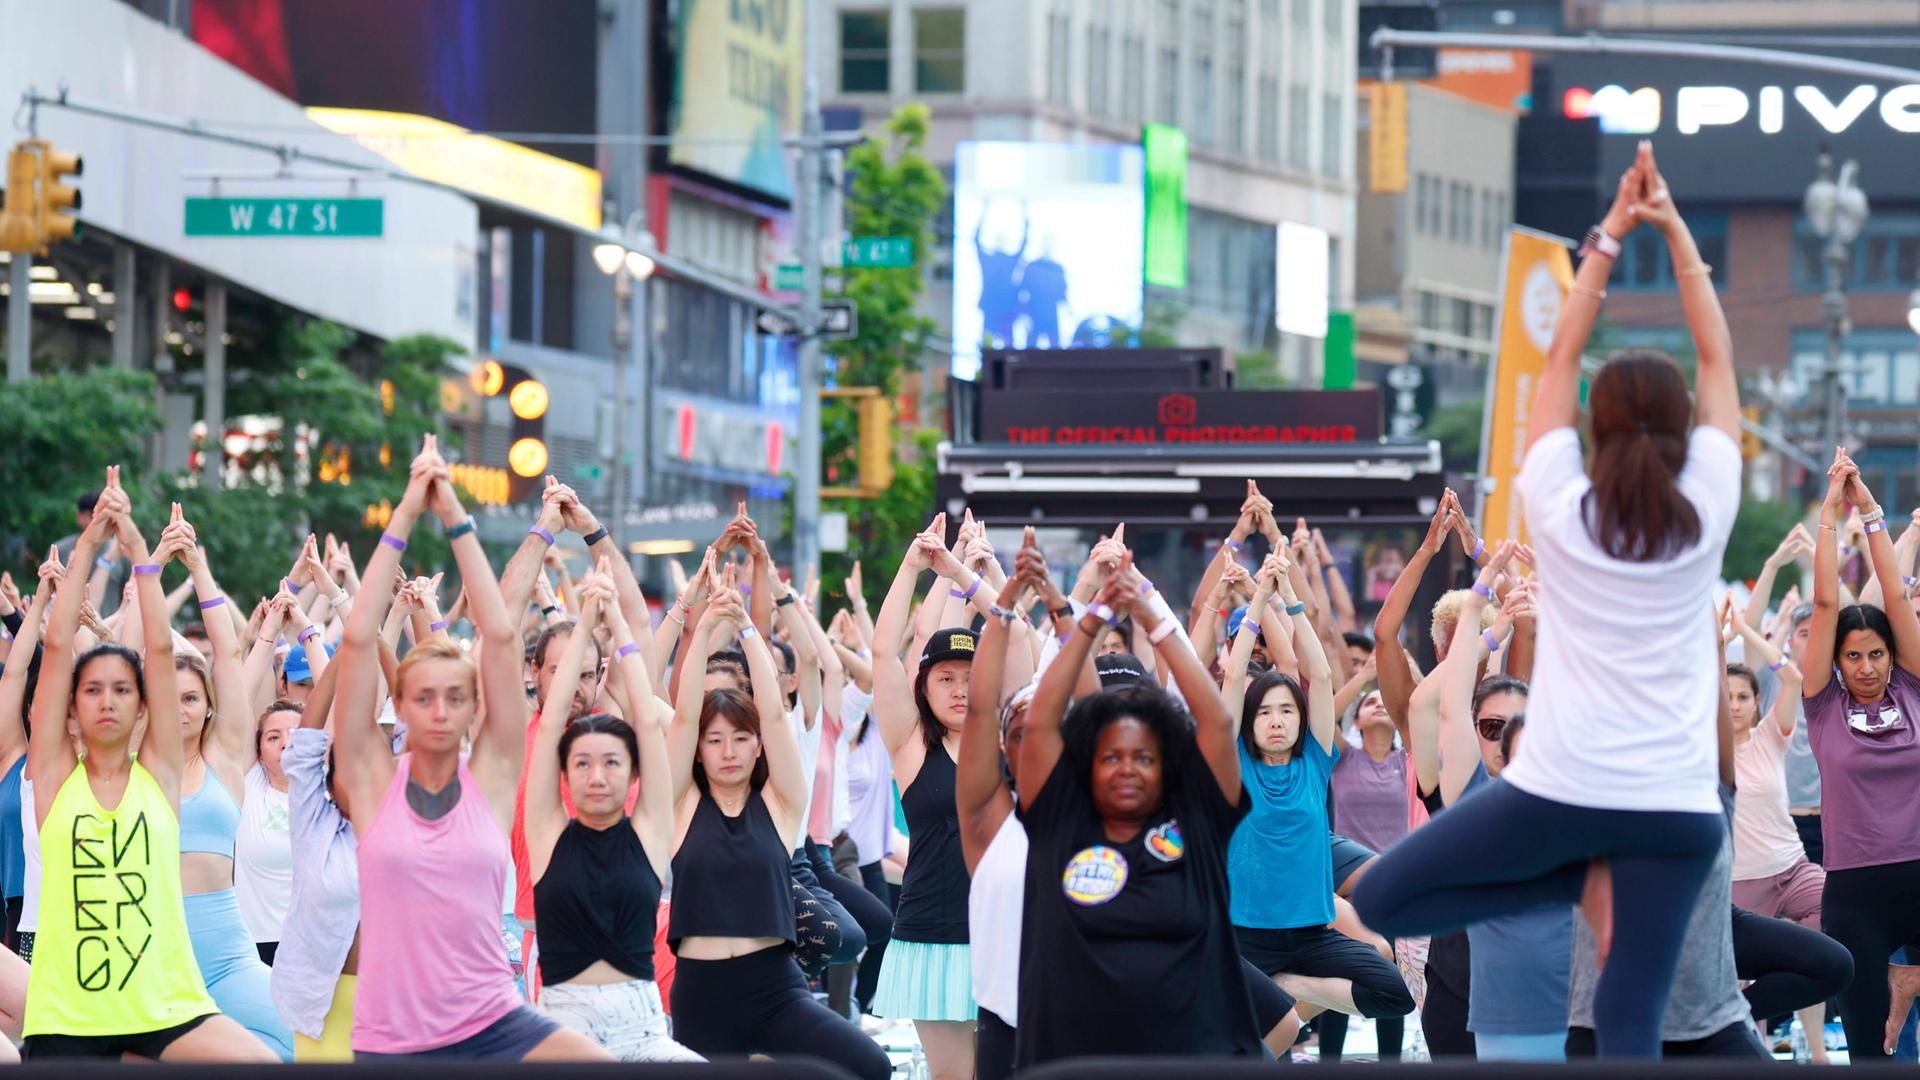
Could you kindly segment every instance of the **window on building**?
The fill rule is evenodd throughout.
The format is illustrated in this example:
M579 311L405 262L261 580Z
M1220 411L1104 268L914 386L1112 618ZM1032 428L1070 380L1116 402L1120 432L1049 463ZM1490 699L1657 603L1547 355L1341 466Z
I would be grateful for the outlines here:
M1294 84L1289 87L1288 96L1287 130L1288 164L1302 170L1310 168L1310 94L1306 85Z
M1272 162L1279 160L1280 100L1279 79L1271 75L1262 75L1259 80L1259 92L1256 113L1256 153L1260 159Z
M1347 0L1322 0L1325 32L1331 37L1338 38L1344 34Z
M840 79L842 93L887 93L889 89L889 47L890 17L887 11L841 11L840 16Z
M1065 11L1058 11L1048 15L1048 37L1047 98L1050 103L1064 107L1070 105L1070 38L1071 28L1070 17Z
M1088 90L1087 112L1096 117L1108 116L1109 106L1108 98L1109 56L1111 32L1107 27L1093 26L1088 30L1087 60Z
M919 93L958 94L965 90L965 11L959 8L914 9L915 87Z
M1244 124L1245 119L1246 77L1244 67L1229 66L1226 76L1226 86L1223 99L1223 145L1227 151L1236 155L1245 153Z
M1417 173L1414 182L1414 231L1419 234L1424 234L1427 230L1427 222L1429 195L1428 176L1424 173Z
M1460 242L1471 244L1475 238L1475 228L1473 191L1470 185L1463 183L1459 185L1459 199L1461 210Z
M1304 30L1311 26L1311 17L1313 0L1291 0L1290 8L1291 22L1295 28Z
M1874 211L1852 246L1843 280L1847 288L1858 290L1908 291L1920 285L1920 214ZM1824 288L1824 243L1800 220L1795 227L1794 285L1803 291L1818 291Z
M1345 162L1347 129L1343 122L1343 101L1341 95L1329 93L1323 96L1321 172L1326 176L1336 179L1344 178L1346 174Z
M1612 288L1631 290L1670 291L1677 285L1664 237L1650 229L1636 231L1625 238L1621 255L1616 264ZM1689 214L1688 221L1702 259L1713 267L1712 280L1723 287L1728 279L1725 255L1726 249L1727 219L1723 214Z
M1192 67L1193 112L1191 134L1198 145L1210 145L1215 139L1214 95L1213 90L1214 67L1210 57L1203 55L1196 57Z
M1419 308L1418 325L1421 329L1440 330L1440 314L1441 298L1435 293L1423 290L1418 293L1418 304Z
M1145 105L1146 81L1140 74L1146 70L1146 43L1142 36L1130 33L1126 38L1124 65L1126 77L1122 79L1123 117L1128 125L1137 126L1145 121Z
M1179 125L1179 74L1177 46L1164 44L1159 49L1158 70L1156 74L1156 97L1155 120L1162 124Z
M1920 341L1906 328L1894 329L1856 329L1842 340L1841 363L1852 370L1840 378L1850 400L1857 404L1878 407L1909 407L1920 403ZM1825 360L1825 334L1822 328L1795 329L1792 338L1792 370L1796 380L1816 394Z

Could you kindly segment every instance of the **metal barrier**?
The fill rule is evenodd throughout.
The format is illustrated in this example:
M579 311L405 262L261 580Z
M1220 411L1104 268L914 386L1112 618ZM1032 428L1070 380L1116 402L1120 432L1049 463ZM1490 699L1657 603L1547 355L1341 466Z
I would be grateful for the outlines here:
M141 1080L208 1080L208 1076L269 1077L293 1080L530 1080L724 1080L852 1080L849 1073L815 1058L789 1058L778 1061L753 1061L737 1058L704 1063L648 1064L561 1064L457 1061L370 1065L289 1065L270 1068L193 1065L150 1065L130 1074L124 1064L103 1062L63 1062L21 1066L8 1075L41 1076L56 1080L123 1080L131 1076Z

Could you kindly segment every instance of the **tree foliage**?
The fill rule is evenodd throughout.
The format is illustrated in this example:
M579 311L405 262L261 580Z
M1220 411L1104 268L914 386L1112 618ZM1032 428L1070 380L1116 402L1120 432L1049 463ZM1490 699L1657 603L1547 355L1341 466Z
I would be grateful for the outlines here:
M852 300L858 307L859 336L834 346L833 384L840 387L877 387L890 399L898 397L904 376L918 372L938 326L919 312L925 272L924 256L934 248L933 224L947 201L947 184L924 154L931 116L923 104L901 106L885 124L880 135L854 147L847 155L845 218L851 236L911 238L917 265L901 269L845 268L837 298ZM924 527L933 507L935 432L917 431L904 449L896 438L894 483L875 499L824 499L823 510L846 512L849 522L848 551L824 554L821 570L826 595L837 597L854 561L861 560L869 598L876 602L884 592L913 533ZM851 404L830 399L822 407L822 460L829 484L852 482L852 454L858 443L858 416Z
M1767 559L1794 525L1802 520L1804 509L1799 503L1788 500L1767 501L1743 497L1723 559L1722 578L1727 581L1752 581L1759 575ZM1776 597L1797 580L1798 568L1789 567L1782 570L1776 585Z

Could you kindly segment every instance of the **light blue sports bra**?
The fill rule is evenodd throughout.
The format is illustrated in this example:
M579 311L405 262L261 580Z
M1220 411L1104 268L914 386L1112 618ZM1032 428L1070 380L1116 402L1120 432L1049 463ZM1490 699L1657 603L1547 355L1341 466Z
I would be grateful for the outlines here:
M182 799L180 806L180 849L182 853L208 853L233 858L240 817L239 807L223 784L209 769L198 792Z

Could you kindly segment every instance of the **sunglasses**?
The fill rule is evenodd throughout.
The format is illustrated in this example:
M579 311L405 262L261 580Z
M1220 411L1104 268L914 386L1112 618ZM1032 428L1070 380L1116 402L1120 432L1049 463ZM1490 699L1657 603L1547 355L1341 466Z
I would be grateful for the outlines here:
M1508 721L1506 717L1494 716L1476 717L1474 724L1479 736L1488 741L1498 741L1501 737Z

